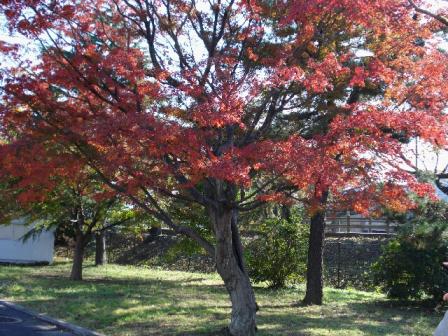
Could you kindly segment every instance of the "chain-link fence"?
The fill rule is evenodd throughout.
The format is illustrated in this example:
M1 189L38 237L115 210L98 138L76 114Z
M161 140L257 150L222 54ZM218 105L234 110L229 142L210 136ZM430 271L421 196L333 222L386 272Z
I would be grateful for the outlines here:
M365 236L355 237L327 237L324 246L324 279L327 286L338 288L353 287L366 290L371 284L370 266L380 257L383 247L390 238L382 237L369 238ZM146 238L116 234L109 234L107 238L108 246L108 260L113 263L160 266L180 270L189 271L214 272L214 263L212 258L202 255L190 255L186 256L181 254L176 258L168 260L164 257L170 248L176 244L176 236L164 235L156 237L147 236ZM60 248L57 249L59 256L70 257L72 253L70 247ZM86 252L87 257L93 257L94 253L93 241Z

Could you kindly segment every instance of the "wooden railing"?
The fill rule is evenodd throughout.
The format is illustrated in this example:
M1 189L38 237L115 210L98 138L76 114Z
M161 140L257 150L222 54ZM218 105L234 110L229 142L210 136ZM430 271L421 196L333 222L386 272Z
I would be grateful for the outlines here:
M336 234L345 234L349 233L358 234L375 234L392 235L396 233L399 224L385 219L378 219L366 218L354 217L347 215L348 216L334 217L326 217L326 232Z

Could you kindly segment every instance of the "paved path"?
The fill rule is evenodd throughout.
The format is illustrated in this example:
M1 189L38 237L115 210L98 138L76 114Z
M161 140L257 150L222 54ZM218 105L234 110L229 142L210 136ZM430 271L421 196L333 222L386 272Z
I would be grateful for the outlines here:
M57 326L39 319L32 315L12 308L1 303L0 304L0 336L74 336L76 335Z

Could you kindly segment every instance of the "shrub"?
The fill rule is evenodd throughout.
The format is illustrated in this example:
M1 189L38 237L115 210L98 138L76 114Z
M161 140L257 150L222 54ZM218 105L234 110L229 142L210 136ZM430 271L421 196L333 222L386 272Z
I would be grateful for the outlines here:
M303 280L306 270L306 262L309 231L309 226L303 223L302 216L298 213L293 213L289 221L281 218L267 219L257 227L257 235L248 245L246 249L246 258L250 276L254 282L267 282L270 286L275 288L284 287L287 282L295 282Z
M413 299L422 299L429 296L434 300L440 300L444 292L448 290L448 275L441 265L447 256L448 248L448 243L446 239L447 224L446 221L430 222L418 220L406 225L404 230L384 248L382 255L376 263L372 266L375 284L380 286L381 289L391 298L406 300Z

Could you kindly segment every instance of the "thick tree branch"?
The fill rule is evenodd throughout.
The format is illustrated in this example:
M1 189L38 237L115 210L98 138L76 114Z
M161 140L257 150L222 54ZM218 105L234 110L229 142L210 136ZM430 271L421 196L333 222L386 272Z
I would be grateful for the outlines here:
M408 0L410 5L418 12L429 16L442 23L443 24L448 27L448 19L441 15L436 14L417 6L413 0Z

